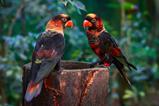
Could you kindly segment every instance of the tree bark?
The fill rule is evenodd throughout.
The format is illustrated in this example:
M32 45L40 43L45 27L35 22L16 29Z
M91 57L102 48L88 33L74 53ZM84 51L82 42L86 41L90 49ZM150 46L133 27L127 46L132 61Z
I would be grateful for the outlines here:
M108 88L109 72L107 68L89 68L89 64L88 63L76 62L72 62L66 61L68 62L63 61L62 64L62 68L63 68L61 73L52 75L47 78L48 82L53 81L58 77L59 83L58 85L53 84L51 87L52 89L56 89L60 90L61 94L59 95L58 95L50 89L48 89L43 86L42 91L39 96L35 98L29 103L24 100L24 97L27 85L29 80L30 66L32 64L27 64L22 68L24 69L23 74L23 106L109 106L108 101Z

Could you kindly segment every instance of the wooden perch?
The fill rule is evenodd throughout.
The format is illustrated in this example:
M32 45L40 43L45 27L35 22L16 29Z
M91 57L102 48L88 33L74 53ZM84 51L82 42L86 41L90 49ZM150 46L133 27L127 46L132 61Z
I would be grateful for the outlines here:
M89 67L88 63L77 62L63 61L62 64L63 70L58 76L59 80L59 83L57 87L57 85L53 85L50 89L46 89L43 85L43 88L41 94L37 97L33 99L30 103L27 103L24 99L24 97L29 78L30 69L30 65L32 64L27 64L22 68L24 69L23 74L23 106L106 106L108 105L107 101L108 97L108 88L109 72L107 68L89 68ZM52 91L55 89L59 89L57 90L61 91L61 94L57 95L58 94ZM53 81L56 76L58 75L52 75L52 76L47 79Z

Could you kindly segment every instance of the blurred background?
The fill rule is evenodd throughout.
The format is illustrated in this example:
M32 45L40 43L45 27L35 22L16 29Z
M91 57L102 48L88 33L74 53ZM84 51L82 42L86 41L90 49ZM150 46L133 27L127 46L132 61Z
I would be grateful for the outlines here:
M66 45L65 54L63 59L68 60L76 60L81 61L92 62L97 60L97 58L90 48L88 44L87 38L82 27L82 23L86 14L92 12L97 14L102 17L105 27L111 35L115 38L130 62L137 66L138 70L136 71L128 71L129 76L131 81L134 86L133 89L129 89L127 85L120 76L116 69L112 67L110 70L110 90L109 90L111 106L159 106L159 53L158 55L159 49L159 0L0 0L0 106L21 106L22 84L22 66L27 63L31 61L31 57L35 42L38 36L44 29L47 21L53 16L59 13L66 13L70 15L75 23L75 27L72 29L68 29L65 31Z

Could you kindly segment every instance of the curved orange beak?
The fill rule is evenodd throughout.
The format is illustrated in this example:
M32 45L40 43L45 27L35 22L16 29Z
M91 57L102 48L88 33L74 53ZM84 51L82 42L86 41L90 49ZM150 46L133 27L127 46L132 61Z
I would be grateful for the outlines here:
M73 23L72 20L70 20L65 23L65 27L71 27L72 28L73 27Z
M92 27L92 23L87 20L84 20L83 25L84 28L88 27Z

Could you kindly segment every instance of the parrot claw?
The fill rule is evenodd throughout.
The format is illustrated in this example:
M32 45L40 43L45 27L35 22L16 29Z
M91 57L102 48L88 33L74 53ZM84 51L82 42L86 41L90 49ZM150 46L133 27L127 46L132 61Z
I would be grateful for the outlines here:
M51 91L56 95L58 96L63 95L65 94L60 90L52 87L51 87L46 84L46 82L44 82L44 84L45 88Z
M56 96L64 95L64 94L61 90L49 87L48 88L49 90L53 92Z

